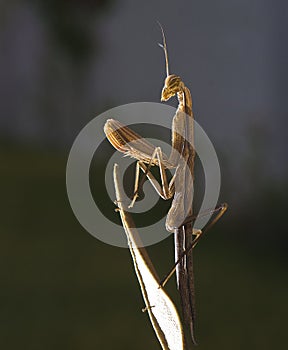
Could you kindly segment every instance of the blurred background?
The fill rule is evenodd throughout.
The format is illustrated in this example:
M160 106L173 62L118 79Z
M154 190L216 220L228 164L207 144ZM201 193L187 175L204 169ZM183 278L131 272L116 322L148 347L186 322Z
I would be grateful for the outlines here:
M197 337L200 349L274 349L285 344L288 307L287 253L288 239L286 226L288 181L287 146L287 109L288 57L287 34L288 6L285 1L253 0L160 1L106 0L66 1L2 0L0 4L0 120L1 189L0 302L0 347L4 349L124 349L161 349L146 315L142 313L143 302L127 250L109 246L95 239L84 230L74 217L67 198L65 184L65 168L70 148L78 132L96 115L120 104L143 101L158 102L165 74L163 52L156 45L162 40L157 20L164 26L168 45L171 72L181 76L192 92L195 117L210 137L218 153L222 174L221 202L228 201L229 211L195 250L195 261L197 317ZM173 263L173 244L170 238L148 249L161 277ZM96 157L97 169L105 169L105 153ZM172 280L167 288L178 305L178 297ZM105 201L106 191L102 189L95 194ZM95 175L94 182L104 174L99 171ZM107 205L113 213L113 204L107 199Z

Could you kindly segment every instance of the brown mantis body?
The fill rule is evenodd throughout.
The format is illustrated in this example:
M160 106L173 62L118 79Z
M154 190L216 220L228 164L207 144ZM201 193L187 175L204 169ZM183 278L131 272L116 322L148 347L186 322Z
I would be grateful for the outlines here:
M172 151L169 159L162 152L160 148L155 147L128 128L123 126L115 121L108 120L105 125L105 132L109 140L116 149L132 157L141 160L137 161L135 188L137 193L138 188L139 168L145 173L161 197L165 199L170 199L174 194L174 198L166 220L166 228L169 232L174 231L175 243L175 260L177 261L183 252L192 244L193 238L193 230L191 222L181 225L188 215L192 215L193 168L194 164L194 150L192 145L187 139L193 140L193 125L192 102L190 91L177 75L167 75L162 93L161 100L167 100L171 97L177 94L179 105L172 123ZM195 310L194 297L194 282L192 250L188 254L183 257L176 267L177 271L177 283L180 294L184 320L185 324L189 326L193 342L196 343L194 336ZM162 188L149 170L150 165L155 165L159 166L162 183ZM176 171L169 185L168 185L165 168L176 168ZM183 131L188 135L184 138ZM149 164L147 167L145 163ZM136 194L133 201L135 201Z
M161 96L161 101L166 101L176 95L178 100L178 107L172 122L172 150L169 158L158 148L127 127L112 119L107 120L104 130L108 139L115 148L125 154L137 159L134 196L131 205L132 207L136 199L139 187L139 174L141 169L147 177L159 195L165 200L173 197L172 203L166 219L166 230L174 233L175 249L175 258L176 264L167 277L160 285L163 286L176 268L177 286L179 290L184 321L190 330L191 338L196 345L194 334L195 314L195 303L193 261L192 247L196 244L201 234L201 230L194 230L192 225L193 211L192 207L195 151L193 146L194 142L194 131L191 93L178 75L169 75L167 48L164 34L162 29L163 39L163 46L166 62L166 70L167 74ZM150 171L150 166L158 166L161 178L161 186ZM175 168L175 173L168 185L166 170Z

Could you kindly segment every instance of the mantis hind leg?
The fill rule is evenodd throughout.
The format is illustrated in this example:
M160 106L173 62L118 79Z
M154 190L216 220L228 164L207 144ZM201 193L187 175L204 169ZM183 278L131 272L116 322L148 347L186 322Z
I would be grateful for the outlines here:
M168 273L162 280L159 285L160 288L165 286L165 285L169 280L170 278L174 273L177 267L177 266L187 254L190 250L194 248L203 234L207 232L223 215L226 211L228 207L227 203L223 203L214 209L208 212L210 212L217 213L215 217L213 218L211 222L206 225L203 230L195 229L193 229L193 235L197 235L196 236L193 240L191 245L184 250ZM186 222L194 222L197 217L201 215L207 215L207 213L202 213L204 214L199 214L195 216L188 217L185 221Z

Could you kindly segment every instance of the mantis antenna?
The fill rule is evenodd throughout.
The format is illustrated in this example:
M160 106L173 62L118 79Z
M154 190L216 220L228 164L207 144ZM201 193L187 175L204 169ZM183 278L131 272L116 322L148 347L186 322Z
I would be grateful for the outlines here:
M170 76L169 75L169 70L168 53L167 48L165 34L162 26L159 21L158 24L160 27L162 33L163 43L163 44L158 43L159 46L164 50L166 66L166 77Z

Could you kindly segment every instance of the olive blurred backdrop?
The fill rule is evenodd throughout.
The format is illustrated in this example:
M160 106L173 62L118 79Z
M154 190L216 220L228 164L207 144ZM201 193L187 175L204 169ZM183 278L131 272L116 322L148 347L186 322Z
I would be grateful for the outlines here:
M229 202L229 212L195 249L195 270L197 290L197 336L200 349L274 349L286 343L288 281L287 276L287 145L287 22L288 10L286 1L230 1L157 1L109 0L63 1L3 0L0 5L0 136L1 171L0 320L0 349L136 349L160 349L146 314L141 312L143 304L128 250L109 246L95 239L82 228L73 215L66 195L65 170L69 150L76 136L89 120L109 108L126 103L142 101L158 102L165 72L163 53L156 45L162 39L156 20L163 24L167 38L172 72L180 75L192 91L196 118L209 135L217 150L222 172L221 200ZM148 249L160 275L165 273L173 261L173 244L170 238ZM98 187L94 191L118 220L104 188ZM105 156L97 155L94 165L98 169L105 169ZM179 303L173 280L167 287L175 302ZM94 184L103 176L104 171L93 171Z

